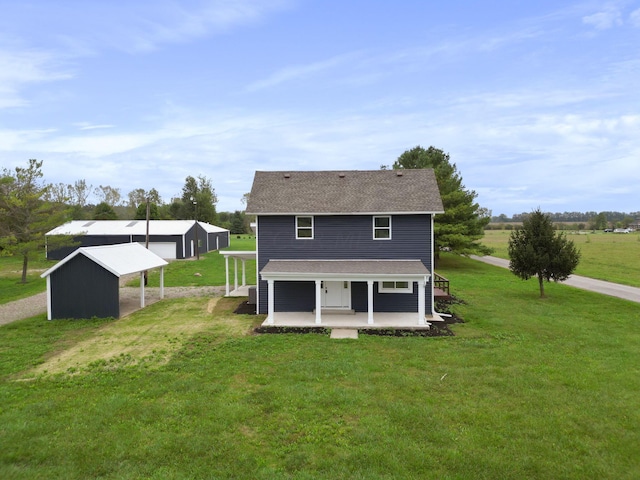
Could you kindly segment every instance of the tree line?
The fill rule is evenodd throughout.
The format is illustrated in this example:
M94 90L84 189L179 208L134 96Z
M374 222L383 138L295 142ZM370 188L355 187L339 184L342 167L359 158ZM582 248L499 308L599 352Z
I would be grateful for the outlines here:
M26 278L26 264L30 255L43 248L45 233L69 220L146 219L148 210L150 219L194 219L227 228L234 234L249 232L249 220L242 211L217 213L217 198L210 179L202 175L186 178L180 197L164 203L157 190L134 189L124 197L119 189L108 185L91 186L83 179L71 183L45 184L42 178L42 161L30 159L27 167L18 167L13 171L4 168L0 175L0 254L24 255L23 279ZM445 212L435 216L434 229L436 259L442 250L461 254L488 254L491 250L480 243L485 228L491 219L491 212L474 201L478 195L464 186L461 175L447 153L432 146L427 149L417 146L401 154L391 167L382 165L382 169L411 169L430 168L434 170ZM98 204L88 203L92 195L98 198ZM245 205L249 197L246 193L242 200Z
M29 159L27 167L16 167L13 171L4 167L0 173L0 255L19 256L23 259L22 282L26 282L28 260L45 248L45 233L71 220L85 220L146 219L148 210L150 219L185 220L197 220L227 228L233 233L244 233L248 231L248 222L243 212L216 212L217 198L210 179L202 175L186 177L181 196L164 203L156 189L145 190L140 188L127 193L128 201L124 201L120 189L105 185L94 187L83 180L78 180L71 184L50 184L44 182L42 170L43 161ZM72 239L61 236L49 239L49 248L56 248L71 243ZM96 205L88 202L92 194L100 200Z
M632 224L636 223L640 216L640 211L632 212L605 211L601 212L589 211L584 212L558 212L554 213L548 212L545 213L552 222L561 223L576 223L581 225L580 229L602 230L606 228L625 228ZM532 214L524 212L519 214L514 214L511 218L504 214L491 217L491 223L495 224L514 223L521 223Z

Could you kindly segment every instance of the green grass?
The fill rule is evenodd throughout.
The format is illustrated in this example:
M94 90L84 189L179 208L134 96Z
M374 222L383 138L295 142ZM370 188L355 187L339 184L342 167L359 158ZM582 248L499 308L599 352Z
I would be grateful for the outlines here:
M332 340L322 335L251 335L246 333L261 317L240 316L228 327L232 299L221 300L211 314L211 326L189 337L182 337L168 362L96 362L79 373L33 377L34 368L78 344L100 335L118 321L47 322L42 316L0 327L0 478L131 479L135 478L370 479L412 478L463 479L496 478L631 479L640 477L640 412L636 395L640 388L640 333L637 328L640 317L637 304L555 284L548 285L548 299L538 299L535 281L521 282L506 270L444 254L439 270L453 282L454 294L466 302L454 307L467 323L454 326L456 337L430 338L361 336L359 340ZM159 302L151 313L158 327L184 310L184 320L205 315L208 299Z
M603 233L573 233L567 232L567 238L575 242L581 253L581 259L575 274L637 287L640 287L640 240L640 233L623 234ZM494 249L493 255L501 258L509 259L507 250L510 232L505 230L486 231L482 243Z
M0 304L28 297L46 290L46 280L40 278L40 274L55 264L55 262L46 260L43 255L33 260L29 261L28 268L27 283L21 283L22 267L22 257L12 257L0 256Z
M169 287L176 286L207 286L211 285L218 286L225 285L225 258L219 253L215 251L200 255L200 260L193 259L172 261L165 269L165 286ZM255 237L247 235L231 235L231 246L227 249L220 250L255 250ZM248 259L245 263L246 283L255 285L256 280L256 262ZM149 272L148 286L159 286L159 269ZM229 280L233 285L234 277L234 261L229 259ZM238 278L241 282L242 263L238 260ZM139 278L138 277L127 284L130 286L139 286Z

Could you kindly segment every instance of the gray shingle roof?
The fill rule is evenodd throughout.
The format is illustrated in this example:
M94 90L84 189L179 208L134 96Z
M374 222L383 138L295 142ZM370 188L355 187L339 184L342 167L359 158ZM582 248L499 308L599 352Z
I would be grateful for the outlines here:
M256 172L246 211L250 214L355 214L394 213L443 213L443 208L433 169L399 170L348 171L280 171L272 172L260 171Z
M263 276L276 274L285 275L328 275L335 274L379 277L390 276L420 276L429 275L429 271L420 260L270 260L260 272Z

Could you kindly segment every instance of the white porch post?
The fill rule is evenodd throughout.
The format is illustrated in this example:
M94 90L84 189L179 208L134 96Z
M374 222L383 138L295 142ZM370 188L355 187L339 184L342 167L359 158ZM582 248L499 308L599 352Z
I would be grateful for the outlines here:
M160 267L160 298L163 299L164 297L164 266Z
M372 324L374 323L373 314L374 303L373 302L373 286L374 282L372 280L368 280L367 282L368 298L368 313L367 322L368 324Z
M238 290L238 264L237 259L238 258L234 257L234 290Z
M144 272L140 272L140 306L142 309L145 305L144 292Z
M229 296L230 292L229 283L229 260L228 256L225 255L225 262L226 282L226 296Z
M425 280L424 279L417 281L418 287L418 325L425 325Z
M241 259L242 265L242 286L245 286L246 284L246 278L245 265L246 263L244 258Z
M320 280L315 280L315 309L316 311L315 316L315 324L321 324L321 312L322 300L321 302L322 294L322 287L321 289L322 281Z
M268 312L267 323L272 324L274 323L274 280L267 280L268 292Z

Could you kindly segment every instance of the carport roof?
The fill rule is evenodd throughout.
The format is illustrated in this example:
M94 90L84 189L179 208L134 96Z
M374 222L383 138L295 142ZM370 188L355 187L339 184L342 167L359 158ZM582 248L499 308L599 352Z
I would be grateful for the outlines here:
M121 244L104 246L84 247L79 248L42 274L41 277L46 277L76 256L79 255L84 255L118 277L128 274L135 273L167 265L167 262L149 250L137 243Z

